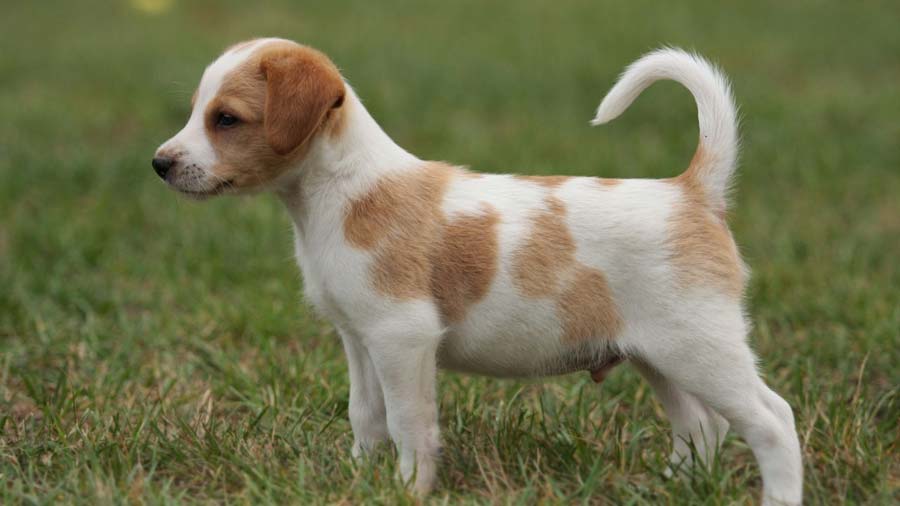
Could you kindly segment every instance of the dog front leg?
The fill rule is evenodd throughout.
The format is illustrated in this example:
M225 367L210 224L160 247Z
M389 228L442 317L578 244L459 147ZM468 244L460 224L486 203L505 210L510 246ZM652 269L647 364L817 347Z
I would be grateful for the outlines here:
M347 358L350 381L350 388L348 414L354 436L354 441L351 452L353 457L357 458L369 452L381 443L389 438L384 400L381 385L368 352L359 339L342 329L338 328Z
M436 354L441 332L436 322L434 325L390 325L391 329L366 341L367 347L382 387L387 414L387 424L390 435L397 446L400 460L399 464L401 476L407 484L414 477L414 489L419 495L428 493L434 485L440 444L436 395Z

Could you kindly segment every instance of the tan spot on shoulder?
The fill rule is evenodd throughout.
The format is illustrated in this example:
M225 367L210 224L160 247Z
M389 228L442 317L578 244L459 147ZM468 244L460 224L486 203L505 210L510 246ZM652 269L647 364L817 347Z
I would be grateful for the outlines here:
M375 261L372 267L372 281L375 289L384 294L403 300L427 297L431 295L431 251L439 241L443 222L443 218L440 207L446 188L456 169L442 163L428 163L423 167L404 173L384 178L362 197L352 202L344 220L344 232L346 240L352 245L362 249L375 250Z
M565 208L562 202L553 196L545 200L546 208L535 215L531 232L524 244L516 253L513 260L513 280L525 296L535 297L551 295L557 291L561 274L574 260L575 245L564 219L565 215Z
M488 292L497 271L498 261L498 233L496 229L501 217L495 208L484 203L480 213L463 215L454 219L445 225L440 243L433 255L432 292L447 322L456 322L463 319L467 307L483 298Z
M411 243L407 248L390 246L378 252L371 274L374 287L380 292L400 300L408 300L426 298L430 293L430 276L431 266L429 262L428 247L422 243ZM430 231L422 230L425 235L432 235Z
M723 216L717 216L707 205L703 189L689 171L680 176L667 181L680 189L683 199L677 206L672 218L669 242L672 249L672 260L681 284L688 286L707 286L711 284L736 297L742 296L746 279L742 263L736 244Z
M514 177L519 180L535 183L547 188L555 188L562 185L572 177L568 176L561 176L559 175L545 176L523 175L519 175Z
M382 178L373 187L361 197L351 202L349 209L345 216L344 227L345 238L353 245L362 249L372 249L381 241L393 241L395 236L408 234L412 229L418 230L440 218L440 205L447 185L457 172L457 168L438 162L429 162L418 168Z
M558 315L563 327L563 339L568 342L575 342L593 338L612 338L617 335L622 325L621 317L603 273L596 269L581 265L575 271L571 282L560 295L558 303Z
M344 232L346 240L353 246L363 249L372 249L377 245L378 241L386 238L393 227L399 226L401 218L406 212L405 206L419 206L420 202L415 197L414 192L419 183L420 176L412 176L408 178L404 175L383 178L374 188L361 197L352 202L344 220Z

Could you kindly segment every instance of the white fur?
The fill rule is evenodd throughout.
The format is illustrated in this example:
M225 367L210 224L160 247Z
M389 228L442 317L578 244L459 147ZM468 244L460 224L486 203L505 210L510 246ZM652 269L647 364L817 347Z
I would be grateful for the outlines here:
M629 66L601 103L591 124L596 125L604 124L618 117L637 97L640 93L654 82L663 79L673 80L685 86L693 95L697 104L700 136L700 146L708 156L706 170L699 172L709 199L719 212L727 207L727 197L735 169L739 145L737 128L736 110L728 80L718 69L702 57L676 48L663 48L647 54Z
M344 129L339 137L314 136L307 156L272 185L293 218L297 260L304 277L307 299L337 327L347 354L351 381L349 414L354 433L353 455L358 457L389 437L398 445L402 478L415 477L415 488L423 492L432 488L440 443L435 386L437 365L494 376L529 376L567 372L565 357L573 353L618 354L631 358L658 393L673 426L673 467L690 464L689 442L693 442L704 462L715 452L730 423L750 444L762 468L765 504L800 504L803 467L790 407L761 381L755 368L755 358L747 344L742 302L711 287L680 287L670 261L671 214L684 197L677 185L651 180L629 180L606 188L586 178L573 178L554 190L505 175L453 179L445 196L442 209L449 220L459 213L474 213L488 202L501 216L499 228L499 269L487 295L469 308L463 321L445 327L433 300L395 301L375 291L368 280L373 253L352 247L343 236L343 220L350 201L365 194L384 175L400 176L420 169L422 162L395 144L375 122L348 85ZM511 272L514 254L531 231L533 213L543 209L549 193L566 203L566 220L577 247L577 261L604 273L623 318L623 329L614 340L600 340L578 351L563 342L553 300L525 298L514 287ZM701 180L707 193L722 207L738 150L734 109L725 79L702 59L671 48L654 52L632 65L599 107L596 124L616 118L652 80L665 77L684 83L697 99L702 144L714 161ZM170 141L201 167L214 161L194 118L221 85L221 78L250 51L223 54L204 74L198 104L185 129Z

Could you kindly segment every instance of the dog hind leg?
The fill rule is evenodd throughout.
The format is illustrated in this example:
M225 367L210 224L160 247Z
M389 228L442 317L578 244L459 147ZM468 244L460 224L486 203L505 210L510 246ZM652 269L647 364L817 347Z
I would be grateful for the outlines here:
M653 342L632 342L630 348L637 359L645 363L679 391L687 393L725 418L751 448L760 467L763 480L764 505L796 505L802 502L802 456L791 407L763 382L756 369L754 355L746 341L746 327L738 304L714 303L691 315L691 319L669 322L660 328Z

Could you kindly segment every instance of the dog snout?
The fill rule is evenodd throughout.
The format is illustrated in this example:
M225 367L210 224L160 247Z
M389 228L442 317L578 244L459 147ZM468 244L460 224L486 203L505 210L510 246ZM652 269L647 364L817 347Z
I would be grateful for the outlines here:
M159 177L165 180L166 175L171 168L175 163L175 159L171 157L167 156L155 156L152 160L152 166L155 171Z

